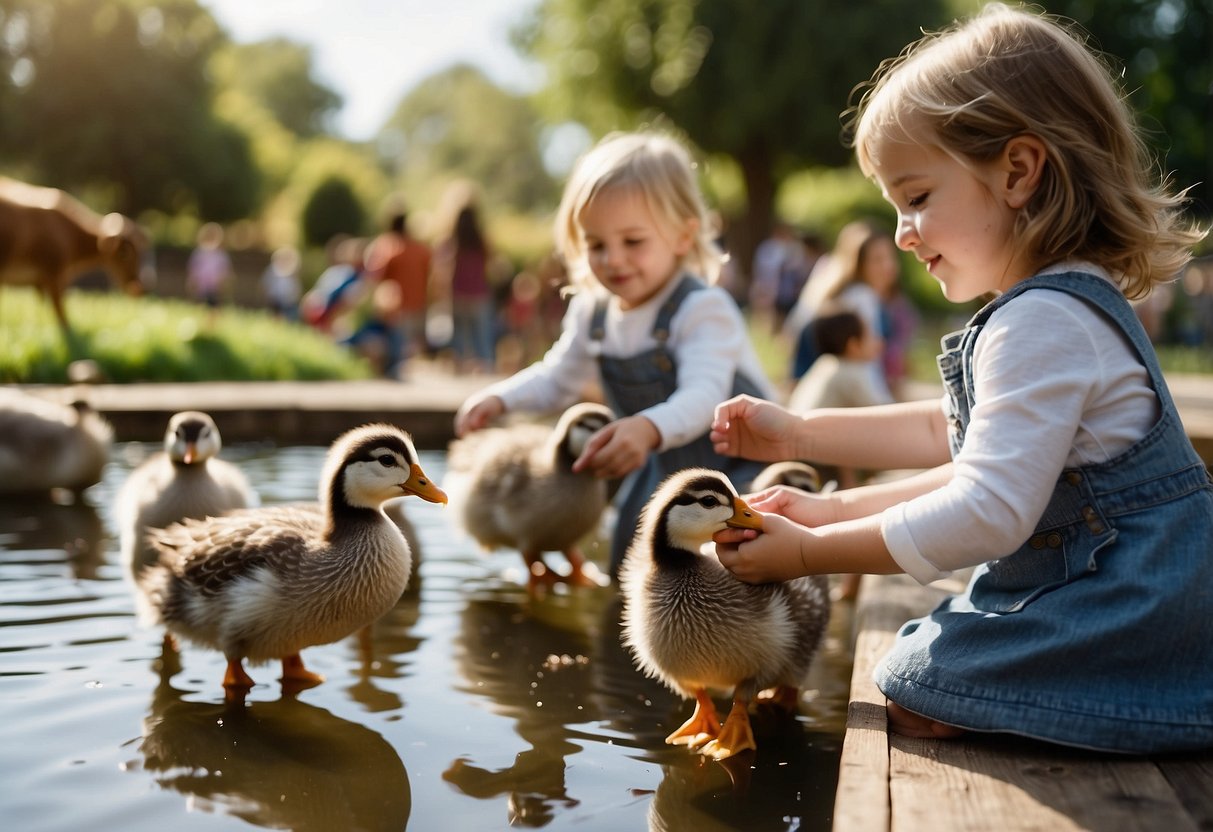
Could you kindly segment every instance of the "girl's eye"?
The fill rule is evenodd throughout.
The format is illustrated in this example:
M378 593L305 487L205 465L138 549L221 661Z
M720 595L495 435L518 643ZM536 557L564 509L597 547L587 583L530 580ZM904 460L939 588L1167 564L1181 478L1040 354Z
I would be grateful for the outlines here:
M378 457L378 461L383 467L390 468L396 466L396 461L394 457L385 454Z
M907 203L910 208L919 208L924 204L927 198L927 194L925 193L917 196L910 197Z
M641 245L645 242L643 239L626 239L624 244L630 247L635 247Z

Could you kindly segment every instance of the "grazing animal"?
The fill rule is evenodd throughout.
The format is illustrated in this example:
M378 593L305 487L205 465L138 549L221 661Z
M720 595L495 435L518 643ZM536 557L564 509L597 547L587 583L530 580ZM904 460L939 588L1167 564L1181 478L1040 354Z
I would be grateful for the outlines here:
M34 286L51 304L64 333L71 330L64 310L63 296L70 283L81 273L92 268L103 268L132 294L141 292L140 267L149 243L147 235L131 220L117 213L100 216L63 191L31 185L0 176L0 284Z
M113 442L112 427L87 402L80 400L64 405L8 388L0 388L0 494L24 494L47 493L55 489L65 489L77 493L100 481L104 466L108 462Z
M188 520L149 534L161 560L139 576L141 613L146 622L163 624L172 635L224 652L228 666L223 683L231 698L254 684L241 663L281 659L284 682L306 687L324 680L305 668L299 653L305 647L337 641L378 619L400 599L411 573L411 555L402 533L382 512L383 503L406 494L445 504L447 495L424 475L410 436L392 425L372 424L346 431L329 449L320 483L320 512L299 505L251 508L200 520Z
M694 467L669 476L646 505L637 534L627 553L619 576L624 600L623 639L639 668L685 698L695 698L697 705L691 718L666 738L667 743L700 747L704 755L720 760L756 747L747 710L760 691L775 689L769 698L789 709L795 708L798 691L828 623L830 604L827 580L822 576L805 577L782 583L751 585L735 579L714 556L703 551L714 533L728 526L761 529L761 516L751 510L722 473ZM733 691L733 704L722 728L709 693L713 688Z
M529 585L561 579L544 564L543 552L562 552L571 564L570 583L597 584L577 542L594 529L607 503L607 483L588 472L575 473L570 469L592 435L614 419L609 407L593 403L581 403L567 409L554 427L528 423L484 429L451 443L448 456L448 482L461 524L484 548L507 547L519 549L530 572Z
M119 529L122 559L133 579L145 568L158 562L159 552L146 538L148 529L161 529L185 519L217 516L231 510L246 508L255 504L256 497L244 474L235 466L216 457L222 446L220 433L211 416L200 411L183 411L171 416L163 440L163 450L150 456L130 474L117 495L115 512Z

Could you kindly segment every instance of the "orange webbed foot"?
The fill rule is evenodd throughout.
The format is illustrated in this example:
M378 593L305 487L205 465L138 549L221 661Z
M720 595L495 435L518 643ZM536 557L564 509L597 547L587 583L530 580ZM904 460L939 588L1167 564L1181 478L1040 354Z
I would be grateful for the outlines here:
M720 721L713 702L704 689L699 689L696 693L696 707L690 718L665 739L667 744L686 745L691 748L697 748L713 740L720 732Z
M748 714L748 702L736 696L729 714L716 739L710 742L701 749L701 753L716 760L726 759L746 750L757 750Z
M295 690L299 690L320 684L326 680L324 676L308 670L304 665L300 655L296 653L282 658L282 668L283 672L281 680L284 686L288 686Z
M237 690L246 690L255 686L255 682L244 669L240 658L228 659L223 685L228 691Z

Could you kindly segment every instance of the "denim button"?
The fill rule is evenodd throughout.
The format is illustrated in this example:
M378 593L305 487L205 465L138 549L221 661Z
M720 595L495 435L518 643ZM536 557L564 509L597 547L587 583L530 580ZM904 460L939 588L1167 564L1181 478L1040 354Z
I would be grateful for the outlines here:
M1049 534L1046 539L1046 543L1048 547L1056 549L1061 547L1062 543L1062 536L1058 533L1054 532Z
M1035 535L1030 538L1028 542L1031 548L1034 549L1039 550L1044 548L1046 544L1045 537L1042 535Z

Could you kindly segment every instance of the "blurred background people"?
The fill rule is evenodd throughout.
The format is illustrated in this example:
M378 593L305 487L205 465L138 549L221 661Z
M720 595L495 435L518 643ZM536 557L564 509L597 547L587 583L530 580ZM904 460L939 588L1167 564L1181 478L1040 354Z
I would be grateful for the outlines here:
M299 273L300 257L298 250L291 246L283 246L274 251L261 277L262 293L267 306L275 316L291 320L298 320L298 306L301 295L301 285Z
M482 227L476 203L469 189L458 188L451 204L453 218L448 232L435 248L433 278L436 292L449 302L452 327L450 347L452 351L454 371L458 374L491 372L494 368L496 343L494 298L489 279L490 249Z

